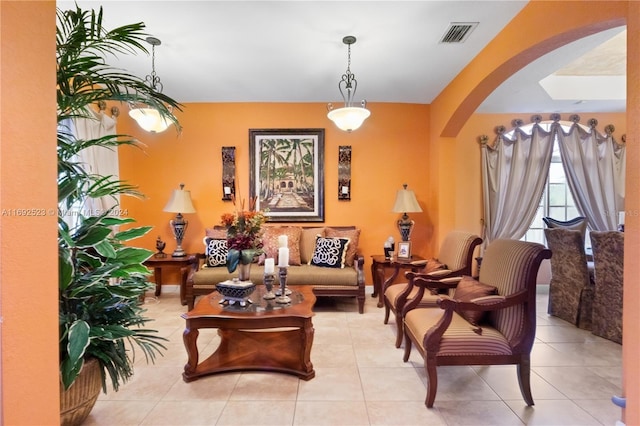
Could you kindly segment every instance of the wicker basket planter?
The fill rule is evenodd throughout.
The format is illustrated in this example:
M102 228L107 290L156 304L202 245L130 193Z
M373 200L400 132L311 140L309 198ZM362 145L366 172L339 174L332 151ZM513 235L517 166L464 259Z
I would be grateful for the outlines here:
M102 384L101 378L100 365L97 359L92 358L85 361L82 370L74 383L68 390L64 390L62 384L60 386L60 421L62 426L76 426L82 424L88 416L95 404L100 392Z

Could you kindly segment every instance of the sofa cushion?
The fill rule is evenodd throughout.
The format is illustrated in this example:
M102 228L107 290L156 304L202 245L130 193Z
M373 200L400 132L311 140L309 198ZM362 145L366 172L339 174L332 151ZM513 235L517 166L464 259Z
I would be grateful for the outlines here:
M315 248L310 264L316 266L334 268L344 268L345 264L345 258L350 242L348 238L328 238L317 236Z
M225 229L213 228L207 228L205 229L206 237L209 237L217 239L226 239L227 237L227 230Z
M205 265L208 267L213 267L226 265L228 250L226 238L224 239L213 238L209 237L205 237L203 241L205 245Z
M316 227L314 228L302 228L301 236L300 241L300 256L301 264L309 264L313 255L315 249L316 241L317 236L325 237L325 227Z
M300 255L300 239L302 230L301 227L295 226L269 226L265 228L262 239L263 244L264 258L274 258L276 266L278 263L278 252L279 246L278 241L278 237L282 235L286 235L288 240L289 256L289 265L293 265L296 266L301 264ZM262 265L265 262L261 261Z
M469 302L475 299L497 294L497 288L480 282L468 276L463 276L456 288L453 298L463 302ZM455 310L472 325L478 325L485 316L486 312L478 311L473 311Z
M357 270L351 267L339 268L325 268L309 265L301 265L287 268L287 285L314 285L349 286L358 287L358 282ZM229 273L226 268L202 268L193 275L193 288L196 290L209 289L213 291L216 283L237 277L237 273ZM253 263L250 273L250 280L259 285L263 285L264 267ZM276 285L278 285L278 280L276 277Z
M348 249L346 255L345 264L348 266L352 266L354 262L355 257L357 253L360 233L360 229L353 229L345 230L327 227L326 230L326 237L337 238L348 238L350 241Z

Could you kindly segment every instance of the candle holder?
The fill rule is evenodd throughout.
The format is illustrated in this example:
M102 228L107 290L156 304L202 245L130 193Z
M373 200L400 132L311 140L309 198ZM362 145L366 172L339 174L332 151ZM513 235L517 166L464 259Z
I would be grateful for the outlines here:
M274 300L278 303L282 304L286 304L291 302L291 298L287 294L287 290L291 294L290 290L286 288L287 272L287 267L279 267L279 271L280 289L275 293L279 296Z
M273 285L275 281L275 274L271 273L265 273L264 275L264 279L263 279L265 287L267 291L263 296L263 299L267 300L271 300L276 298L276 294L272 291L273 289Z

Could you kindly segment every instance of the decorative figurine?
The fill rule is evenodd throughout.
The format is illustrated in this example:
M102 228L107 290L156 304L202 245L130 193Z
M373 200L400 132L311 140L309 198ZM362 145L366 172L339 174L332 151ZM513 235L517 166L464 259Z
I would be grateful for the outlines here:
M155 255L156 258L164 258L167 256L166 255L163 251L166 245L167 244L163 241L162 241L160 236L158 236L156 242L156 248L158 251Z

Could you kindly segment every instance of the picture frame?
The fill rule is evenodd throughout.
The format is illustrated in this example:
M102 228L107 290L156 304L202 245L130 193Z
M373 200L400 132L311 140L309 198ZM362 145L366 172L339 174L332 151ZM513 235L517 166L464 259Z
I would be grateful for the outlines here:
M398 242L398 246L397 257L399 259L410 259L411 257L411 242L409 241L404 241L402 242Z
M301 129L249 129L250 197L256 200L256 209L264 211L270 222L324 222L324 129L316 128Z

